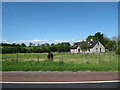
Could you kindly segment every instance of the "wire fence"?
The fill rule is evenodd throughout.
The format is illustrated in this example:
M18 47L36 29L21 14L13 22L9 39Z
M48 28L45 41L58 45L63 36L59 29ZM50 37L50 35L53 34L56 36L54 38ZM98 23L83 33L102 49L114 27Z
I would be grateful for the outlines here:
M53 53L54 56L53 61L59 61L69 63L78 63L76 64L81 63L88 63L86 64L90 63L94 63L109 62L117 62L118 60L118 54L117 56L115 52L107 52L105 53L95 53L87 54L89 53L82 54L78 54L62 53ZM4 61L9 60L14 61L12 60L21 61L26 61L31 60L40 61L44 61L48 60L47 57L47 53L17 53L15 54L2 54L2 60Z

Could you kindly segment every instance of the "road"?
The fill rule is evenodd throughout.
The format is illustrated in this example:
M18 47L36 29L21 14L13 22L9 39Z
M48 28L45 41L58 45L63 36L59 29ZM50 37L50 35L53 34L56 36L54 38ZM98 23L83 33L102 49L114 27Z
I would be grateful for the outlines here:
M118 79L119 81L118 74L120 72L114 71L112 72L2 72L2 76L3 88L12 88L14 87L19 88L23 88L27 87L32 88L47 88L45 87L52 88L117 88L118 86Z
M118 82L114 81L110 81L112 82L88 82L84 83L80 82L79 84L79 82L75 83L70 82L72 83L63 83L65 82L61 83L45 83L47 84L43 83L5 83L3 84L3 88L118 88Z

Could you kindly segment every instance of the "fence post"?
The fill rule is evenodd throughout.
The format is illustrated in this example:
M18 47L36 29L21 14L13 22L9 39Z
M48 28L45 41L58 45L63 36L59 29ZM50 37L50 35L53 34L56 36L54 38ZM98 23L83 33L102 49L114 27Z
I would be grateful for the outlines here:
M38 62L39 60L39 53L38 55Z
M98 61L100 64L100 52L99 55L99 61Z
M88 64L87 55L88 54L85 54L86 60L87 65Z
M17 55L16 59L18 62L18 52Z
M63 55L62 53L61 63L63 63Z
M6 61L7 59L7 54L6 56Z
M40 58L42 61L42 51L40 54ZM46 58L46 60L47 60L47 59Z
M111 60L111 51L109 54L109 63Z

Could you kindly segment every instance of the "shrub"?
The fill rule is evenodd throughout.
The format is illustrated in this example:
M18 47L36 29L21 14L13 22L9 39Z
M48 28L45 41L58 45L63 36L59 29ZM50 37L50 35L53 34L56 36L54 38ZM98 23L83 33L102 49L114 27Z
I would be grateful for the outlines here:
M116 54L120 54L120 46L118 49L117 47Z

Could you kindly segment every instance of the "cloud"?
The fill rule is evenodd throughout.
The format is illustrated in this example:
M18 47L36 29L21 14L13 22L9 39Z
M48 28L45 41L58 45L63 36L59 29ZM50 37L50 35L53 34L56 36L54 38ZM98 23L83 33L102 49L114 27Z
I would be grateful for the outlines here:
M2 40L1 42L0 40L0 43L10 43L6 40Z
M73 44L75 42L81 42L83 40L78 40L72 39L68 41L69 43Z
M26 43L24 44L29 45L30 42L35 44L36 46L39 42L39 44L49 43L50 44L54 43L55 44L65 42L70 42L68 43L73 44L75 42L79 42L83 40L78 40L72 39L70 40L21 40L8 42L7 40L2 40L3 43L19 43L17 44Z

